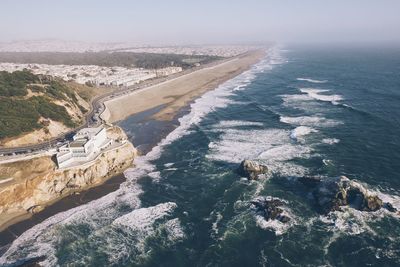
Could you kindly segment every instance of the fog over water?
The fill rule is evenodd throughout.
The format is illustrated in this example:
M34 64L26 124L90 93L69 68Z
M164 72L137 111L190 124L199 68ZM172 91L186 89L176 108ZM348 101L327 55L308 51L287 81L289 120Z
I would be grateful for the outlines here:
M279 1L275 0L261 1L256 0L186 1L181 0L161 1L132 1L120 0L114 1L94 0L80 1L76 0L62 1L39 0L35 1L21 0L15 1L5 0L0 3L0 42L51 38L67 40L98 42L133 42L139 44L193 44L216 43L248 43L274 41L283 42L298 42L329 43L333 42L356 43L400 43L400 17L397 13L400 9L400 1L392 0L371 1L357 0L348 1L344 0L329 1L307 0L299 1L291 0Z

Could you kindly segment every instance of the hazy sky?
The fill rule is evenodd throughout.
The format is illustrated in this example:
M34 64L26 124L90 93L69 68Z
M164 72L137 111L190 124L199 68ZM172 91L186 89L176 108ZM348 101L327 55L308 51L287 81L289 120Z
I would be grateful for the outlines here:
M0 0L0 41L25 40L54 38L66 40L119 42L126 41L151 44L230 43L277 41L309 41L328 42L334 41L359 42L386 42L391 41L400 42L400 0L199 0L65 0Z

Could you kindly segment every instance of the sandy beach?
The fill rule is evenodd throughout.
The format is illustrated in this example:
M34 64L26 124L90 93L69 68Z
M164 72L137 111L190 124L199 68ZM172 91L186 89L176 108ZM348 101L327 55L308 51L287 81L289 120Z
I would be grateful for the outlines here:
M215 88L222 83L234 77L247 70L261 59L266 54L262 49L245 54L211 67L207 67L179 77L148 87L139 90L127 95L105 102L106 110L103 114L105 120L110 123L120 121L132 115L146 121L150 120L150 128L142 129L140 131L148 131L145 135L147 140L131 140L134 144L142 153L146 153L164 137L174 128L178 118L190 102L207 91ZM107 194L117 189L121 183L126 179L120 174L108 180L103 184L97 186L86 190L78 195L73 195L65 197L46 208L41 212L32 216L32 214L17 214L12 218L4 218L8 222L0 224L0 252L6 248L17 236L36 224L55 214L83 204ZM141 149L142 142L147 144L144 149ZM158 122L162 122L161 129ZM157 125L155 129L153 125Z
M215 88L220 84L236 76L249 68L260 60L266 53L262 50L257 50L239 56L218 65L204 68L199 70L162 83L135 91L130 94L119 97L105 102L106 109L102 115L103 119L110 123L122 120L128 116L162 105L166 106L152 117L159 120L171 120L181 108L188 104L192 100L201 95L207 91Z
M92 200L97 199L105 195L118 189L120 184L126 180L123 174L119 174L107 180L102 184L82 191L78 194L73 194L60 199L56 201L37 214L17 214L5 224L1 225L0 232L0 256L11 242L24 232L35 225L56 214L89 202Z

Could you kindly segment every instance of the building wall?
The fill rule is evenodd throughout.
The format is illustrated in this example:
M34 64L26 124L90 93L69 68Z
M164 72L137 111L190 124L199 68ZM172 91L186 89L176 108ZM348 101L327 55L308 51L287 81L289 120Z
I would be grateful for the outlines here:
M88 161L92 157L94 153L99 153L103 149L107 147L111 144L113 140L107 139L107 132L105 128L103 128L95 134L95 130L92 131L83 129L79 132L72 138L75 140L85 138L89 140L81 147L76 147L64 146L60 148L56 156L59 167L61 168L75 161Z
M107 137L106 130L104 127L95 137L93 141L94 146L99 148L105 141L106 143Z

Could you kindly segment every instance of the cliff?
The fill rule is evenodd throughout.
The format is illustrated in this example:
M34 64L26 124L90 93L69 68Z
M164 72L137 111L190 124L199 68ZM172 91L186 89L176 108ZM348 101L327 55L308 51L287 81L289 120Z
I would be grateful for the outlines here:
M28 70L10 72L0 71L0 147L12 147L33 144L46 141L69 131L85 122L85 116L91 108L90 102L96 95L104 93L104 90L81 85L77 85L71 82L65 82L59 79L43 75L34 75Z
M80 166L73 167L65 169L58 169L53 159L49 156L38 157L10 163L0 164L0 230L8 222L16 217L29 213L35 213L41 210L46 206L67 195L101 184L107 179L121 172L132 165L133 160L136 155L136 150L131 143L127 142L125 133L119 127L113 127L107 130L108 136L121 144L120 146L102 153L93 161Z

